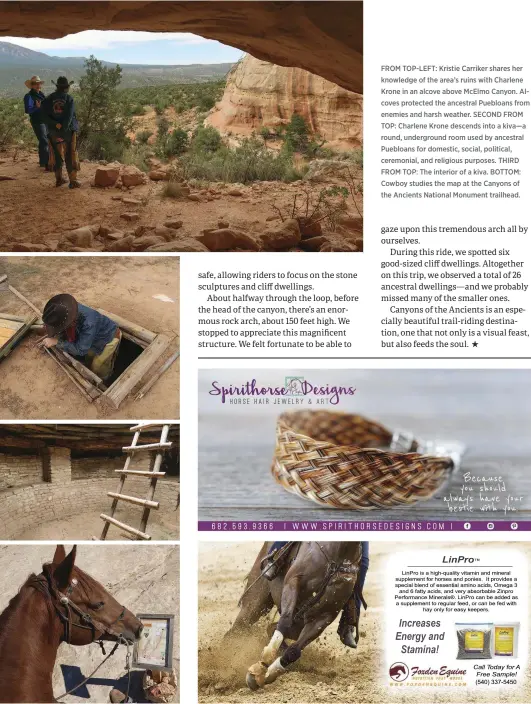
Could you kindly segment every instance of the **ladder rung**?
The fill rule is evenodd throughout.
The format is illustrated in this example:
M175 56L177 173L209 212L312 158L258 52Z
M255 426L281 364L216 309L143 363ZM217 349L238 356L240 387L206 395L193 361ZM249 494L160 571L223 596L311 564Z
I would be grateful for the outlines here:
M162 428L165 424L171 427L169 423L153 422L154 423L141 423L129 429L132 432L136 432L148 429L160 429L162 432Z
M159 449L159 450L164 451L172 447L172 442L167 442L163 443L158 443L143 445L135 445L124 447L122 448L123 452L146 451L151 451Z
M129 533L134 535L145 540L151 540L151 536L121 522L105 514L100 514L101 519L122 529Z
M118 470L113 470L117 473L128 475L146 476L151 477L163 477L167 474L164 472L154 472L147 470L127 470L122 469Z
M153 509L159 509L159 502L151 501L146 499L138 498L133 496L125 495L113 492L107 492L107 495L114 499L125 501L134 504L139 505Z

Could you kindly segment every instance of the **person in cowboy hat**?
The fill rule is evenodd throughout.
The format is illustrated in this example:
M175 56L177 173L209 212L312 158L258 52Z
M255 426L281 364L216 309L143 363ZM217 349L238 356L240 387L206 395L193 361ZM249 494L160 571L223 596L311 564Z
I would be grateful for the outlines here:
M60 76L55 84L56 90L48 96L41 105L41 111L43 120L47 126L51 150L50 155L50 161L56 174L56 186L61 186L66 182L63 177L63 166L66 162L66 167L69 177L69 188L79 188L80 184L77 180L77 172L79 168L79 161L77 153L77 133L79 129L75 113L74 99L68 93L71 84L66 77Z
M82 359L85 365L105 382L112 375L121 339L121 331L115 322L93 309L78 302L72 295L63 293L53 296L45 305L42 317L46 336L40 344L46 348L50 348L55 346L73 356Z
M49 166L49 153L47 129L41 118L41 107L42 103L45 99L45 95L41 90L43 82L39 76L34 75L29 79L24 82L29 91L24 97L24 103L25 113L29 115L30 123L38 141L39 161L39 165L47 170L51 170Z

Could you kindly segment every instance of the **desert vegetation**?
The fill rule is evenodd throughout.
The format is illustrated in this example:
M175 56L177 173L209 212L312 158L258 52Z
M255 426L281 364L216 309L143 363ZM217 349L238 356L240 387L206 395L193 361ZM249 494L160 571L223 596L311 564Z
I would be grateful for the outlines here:
M360 251L362 230L363 157L361 150L337 151L331 148L322 137L312 131L302 115L295 114L274 127L263 127L244 136L227 131L222 134L204 120L223 94L224 82L220 81L122 88L122 67L105 65L92 56L85 61L85 72L71 88L79 124L78 147L83 174L91 173L91 185L104 189L115 187L127 192L122 196L108 196L106 201L122 201L132 210L118 216L136 225L133 231L105 225L102 243L89 238L90 245L117 251L136 250L142 245L166 248L164 241L182 227L182 220L173 219L180 226L147 235L148 225L139 223L141 210L149 211L156 200L161 213L179 209L180 216L187 201L231 203L228 207L218 206L217 228L207 228L200 236L186 232L186 244L194 251L229 249L301 249L307 251ZM16 162L19 154L26 159L35 148L35 137L24 114L22 99L0 99L0 148ZM227 212L237 211L242 224L237 228L225 227ZM243 202L254 206L262 222L245 220L247 209ZM210 231L222 230L223 236L211 237ZM136 198L130 198L128 192L138 187ZM264 221L274 223L263 233ZM179 234L184 248L185 228ZM274 232L275 220L283 233ZM234 207L237 198L242 205Z

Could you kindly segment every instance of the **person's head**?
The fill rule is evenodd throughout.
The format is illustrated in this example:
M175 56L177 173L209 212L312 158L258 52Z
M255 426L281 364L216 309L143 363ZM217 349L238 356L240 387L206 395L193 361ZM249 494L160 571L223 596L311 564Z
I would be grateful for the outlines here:
M42 317L46 332L49 337L55 337L59 335L69 328L76 321L78 312L78 305L76 299L69 294L59 294L52 297L45 305Z
M26 88L27 86L30 90L34 90L40 92L42 87L43 83L39 76L35 75L29 79L25 82Z
M60 76L55 84L58 91L64 92L68 92L71 84L65 76Z

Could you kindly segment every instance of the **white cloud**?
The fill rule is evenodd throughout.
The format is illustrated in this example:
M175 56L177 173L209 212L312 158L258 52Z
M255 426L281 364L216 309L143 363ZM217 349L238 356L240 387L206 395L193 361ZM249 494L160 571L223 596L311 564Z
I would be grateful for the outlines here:
M159 40L170 41L177 46L194 45L211 41L191 33L168 33L137 31L113 31L88 30L56 39L16 37L0 37L0 41L6 41L36 51L42 51L53 54L53 50L64 50L89 51L101 49L110 49L120 46L132 46L136 44Z

